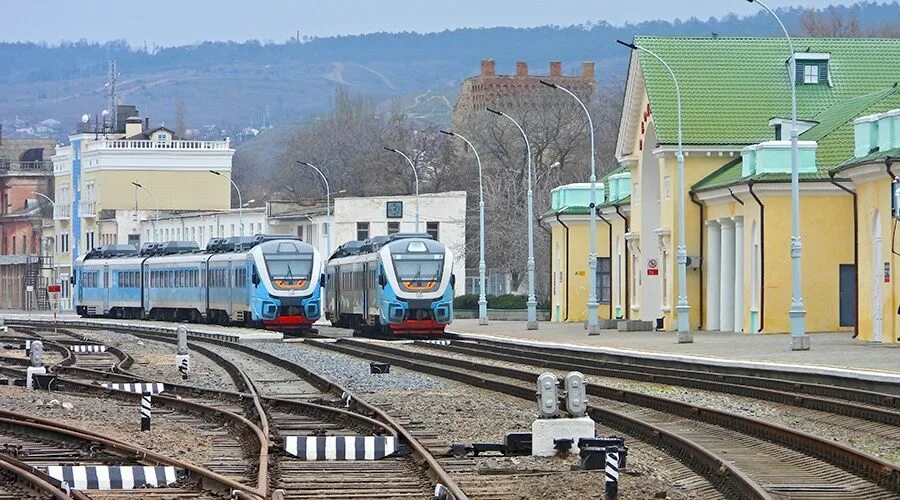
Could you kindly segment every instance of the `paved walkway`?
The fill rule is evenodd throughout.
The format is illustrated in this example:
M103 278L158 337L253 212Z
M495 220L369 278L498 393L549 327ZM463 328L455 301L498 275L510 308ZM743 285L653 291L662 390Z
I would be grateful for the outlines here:
M828 367L857 373L874 372L900 380L900 344L872 344L852 340L850 332L810 334L811 351L789 351L789 334L756 335L712 332L695 332L693 344L676 344L674 332L621 332L606 329L598 336L588 336L581 323L563 323L541 322L537 331L527 331L525 322L507 321L493 321L487 326L478 326L478 320L454 320L448 331L455 333L561 344L605 351L630 351L635 354L657 355L738 361L750 364L805 367Z

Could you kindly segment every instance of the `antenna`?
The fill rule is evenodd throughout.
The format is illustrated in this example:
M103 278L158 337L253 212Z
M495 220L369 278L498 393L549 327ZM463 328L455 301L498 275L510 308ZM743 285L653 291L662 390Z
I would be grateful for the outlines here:
M108 109L111 115L110 128L114 131L118 131L118 125L117 121L118 117L117 108L117 78L118 76L116 60L111 58L108 62L108 81L107 85Z

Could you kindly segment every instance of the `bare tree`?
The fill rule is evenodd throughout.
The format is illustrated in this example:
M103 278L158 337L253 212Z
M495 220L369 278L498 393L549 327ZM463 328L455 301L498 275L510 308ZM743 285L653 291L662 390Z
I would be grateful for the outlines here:
M800 17L800 23L805 35L815 37L857 38L864 37L900 38L900 27L895 23L884 23L863 28L859 20L855 15L843 16L834 8L828 8L823 10L809 9L804 10Z
M186 105L183 100L179 100L176 104L176 122L174 131L176 136L180 138L184 138L186 134L185 116L186 112Z

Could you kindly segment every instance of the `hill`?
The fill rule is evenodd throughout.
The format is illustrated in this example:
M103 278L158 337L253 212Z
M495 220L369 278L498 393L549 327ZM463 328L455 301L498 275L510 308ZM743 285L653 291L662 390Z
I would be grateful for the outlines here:
M481 58L496 58L499 72L513 72L515 60L526 60L534 72L545 72L549 60L562 60L565 68L575 69L582 60L595 60L601 82L620 81L629 53L614 44L615 39L629 39L636 34L679 35L778 35L777 28L764 12L754 16L647 22L616 27L603 22L563 27L461 29L436 33L384 33L289 41L279 44L212 42L149 51L131 47L123 42L68 42L52 46L30 43L0 43L0 119L6 134L50 118L63 122L57 133L67 134L74 120L86 112L96 112L105 107L104 85L108 58L118 60L121 101L137 105L151 120L174 124L176 102L185 101L188 129L213 124L227 130L298 122L325 107L336 85L347 85L351 91L403 109L423 120L446 123L460 80L477 73ZM856 17L862 25L900 24L900 3L867 3L831 8L837 16ZM780 13L791 31L800 32L801 9L786 9Z

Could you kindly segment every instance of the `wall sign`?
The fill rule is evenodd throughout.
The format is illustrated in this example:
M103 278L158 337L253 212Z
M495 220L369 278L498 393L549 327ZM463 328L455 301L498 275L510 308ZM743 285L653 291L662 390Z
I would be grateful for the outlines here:
M884 283L890 283L890 263L888 262L884 262Z
M403 201L386 201L386 217L393 219L398 219L403 217Z
M647 276L657 276L659 273L657 260L650 258L647 263Z

